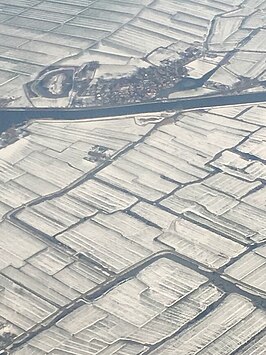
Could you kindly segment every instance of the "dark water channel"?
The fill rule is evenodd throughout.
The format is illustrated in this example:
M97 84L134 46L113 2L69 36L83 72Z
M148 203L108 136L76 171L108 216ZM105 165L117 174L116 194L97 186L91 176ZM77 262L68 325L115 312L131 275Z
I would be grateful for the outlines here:
M195 98L178 99L143 103L112 107L100 107L78 108L16 108L0 109L0 133L15 125L21 124L31 119L50 118L57 120L75 120L85 118L94 118L107 117L145 113L159 112L169 110L179 110L209 108L209 107L233 105L240 104L251 104L261 102L266 102L266 91L262 92L250 93L240 95L212 96L203 96Z

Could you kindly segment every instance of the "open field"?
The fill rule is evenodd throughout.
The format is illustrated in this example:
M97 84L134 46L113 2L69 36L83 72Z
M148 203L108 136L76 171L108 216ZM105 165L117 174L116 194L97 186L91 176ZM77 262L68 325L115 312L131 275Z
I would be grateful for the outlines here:
M122 149L130 146L133 142L138 140L151 129L152 125L144 127L136 125L133 117L122 121L113 119L108 121L80 121L76 123L64 122L37 121L29 124L27 128L28 135L15 143L0 151L0 161L1 201L5 206L10 206L9 210L38 197L48 195L66 187L87 173L93 170L106 159L110 159ZM105 152L97 154L97 147L103 147Z
M76 120L31 120L18 130L12 127L0 136L0 355L240 355L265 355L266 305L266 204L266 103L196 109ZM101 105L131 103L153 100L160 104L169 97L187 97L216 94L229 99L238 93L265 89L265 22L266 0L0 0L0 98L9 98L8 106L59 107Z
M225 354L241 349L261 349L262 330L265 324L264 301L265 294L264 279L266 227L265 194L265 158L263 146L265 139L265 105L243 105L183 112L141 115L107 119L56 122L47 120L33 121L26 126L27 135L0 151L1 170L0 221L0 234L6 236L0 240L1 259L0 264L0 320L5 326L5 338L0 345L11 354L63 354L68 352L79 355L96 354L99 348L104 353L127 354L144 354L151 352L175 354L178 348L181 354L195 354L195 349L206 349L210 355L218 345Z
M215 352L226 355L236 350L248 340L265 328L266 321L265 314L259 309L255 309L252 304L245 299L234 296L227 297L221 305L204 319L198 322L186 331L165 344L155 352L151 352L151 354L194 354L199 351L206 354L212 354Z
M23 89L23 85L35 78L39 72L48 66L57 65L79 66L92 61L99 61L101 65L110 64L123 67L110 75L116 77L118 72L127 73L126 64L136 68L147 66L146 57L160 55L160 60L179 57L190 47L203 49L203 67L198 73L192 70L189 75L197 77L199 73L204 74L208 71L208 53L218 57L225 55L227 51L240 50L233 54L233 60L226 64L227 76L223 78L224 72L213 77L208 85L216 85L216 89L231 88L243 77L254 79L262 75L265 70L263 58L260 59L261 64L255 68L251 64L258 61L257 56L265 52L263 44L265 22L263 15L265 2L250 3L246 1L237 0L233 2L223 1L199 1L147 0L133 1L115 0L109 1L103 0L71 2L51 0L39 1L16 1L0 0L0 7L0 60L3 70L0 82L0 97L14 97L10 105L17 106L66 106L71 103L67 100L38 99L30 102L26 99ZM100 70L103 76L110 73ZM247 59L247 53L251 55L250 60ZM88 100L84 99L84 104L88 104ZM149 64L155 61L149 59Z
M179 327L195 317L216 301L220 299L223 293L207 282L206 278L169 260L165 259L160 259L141 271L132 279L116 287L110 292L98 300L84 305L70 315L59 322L50 330L37 337L29 343L28 349L34 349L38 354L70 351L74 354L95 353L95 347L102 351L110 351L123 354L136 354L148 348L141 343L156 343L173 332L175 326ZM187 314L187 307L193 302L193 310ZM175 316L176 324L169 322L169 316ZM45 345L47 338L52 340ZM172 285L169 290L168 286L170 281ZM15 350L15 354L20 353Z

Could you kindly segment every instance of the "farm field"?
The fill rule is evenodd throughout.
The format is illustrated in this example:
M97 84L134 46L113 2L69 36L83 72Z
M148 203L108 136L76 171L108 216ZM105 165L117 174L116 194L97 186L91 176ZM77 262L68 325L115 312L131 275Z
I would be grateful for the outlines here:
M266 325L266 63L266 0L0 0L0 355L265 355Z
M266 237L265 184L265 158L264 154L265 132L265 108L262 104L236 106L179 112L170 112L89 120L68 121L34 120L27 124L22 138L0 150L1 169L0 222L0 250L2 256L0 264L0 319L5 337L0 345L9 354L61 354L68 350L75 355L98 354L96 348L106 353L128 354L165 353L195 354L196 349L206 349L203 353L211 353L218 347L224 355L228 349L232 352L242 348L260 351L265 323L265 244Z
M141 0L133 2L129 0L100 0L72 2L52 0L16 1L0 0L0 59L2 71L0 77L0 96L3 100L3 105L14 107L58 107L98 105L115 102L121 104L130 98L123 99L117 90L112 88L119 97L111 96L102 87L102 83L111 78L119 81L115 84L121 88L122 83L118 79L131 73L132 79L139 75L138 70L149 67L155 71L154 77L157 78L156 67L167 61L177 60L189 78L199 78L216 68L216 72L204 83L205 95L236 91L244 91L254 87L260 87L265 71L265 50L264 46L265 28L265 1L252 2L240 0L232 1L211 1ZM25 85L39 79L39 74L50 68L74 68L78 73L87 63L96 62L101 66L91 82L75 78L76 83L64 98L36 93L33 86L34 94L29 93ZM75 86L85 86L86 90L76 90ZM191 89L185 96L194 95ZM141 100L136 93L134 101ZM140 90L145 94L145 85Z

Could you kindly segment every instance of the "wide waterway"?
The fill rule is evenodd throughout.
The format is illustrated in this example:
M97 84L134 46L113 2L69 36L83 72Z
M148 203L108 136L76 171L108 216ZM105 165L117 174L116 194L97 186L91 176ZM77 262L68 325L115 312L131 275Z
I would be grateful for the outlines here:
M209 108L211 107L232 105L245 104L249 104L266 102L266 91L263 92L249 93L239 95L223 96L203 96L195 98L178 99L172 100L151 102L112 107L99 107L77 108L8 108L0 109L0 133L5 131L13 125L20 124L31 119L50 118L58 120L75 120L85 118L95 118L128 115L132 115L136 114L158 112L170 110L181 110Z

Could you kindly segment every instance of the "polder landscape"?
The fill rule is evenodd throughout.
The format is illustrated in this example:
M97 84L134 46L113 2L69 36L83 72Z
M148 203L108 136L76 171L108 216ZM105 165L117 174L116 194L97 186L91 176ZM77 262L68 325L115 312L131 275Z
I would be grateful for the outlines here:
M266 204L266 41L266 0L0 0L0 346L0 355L264 355L266 335Z

